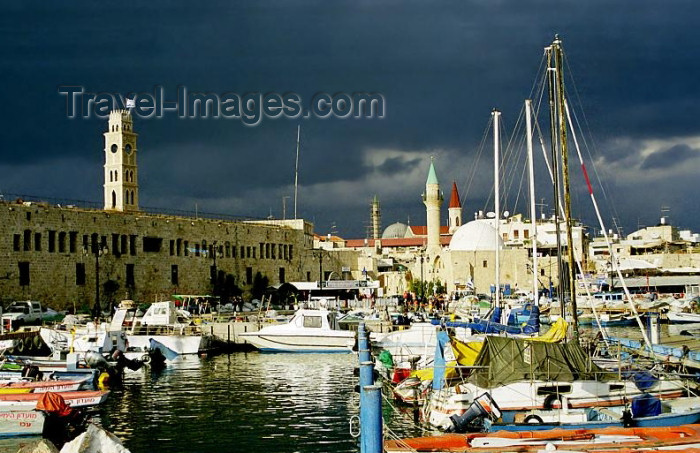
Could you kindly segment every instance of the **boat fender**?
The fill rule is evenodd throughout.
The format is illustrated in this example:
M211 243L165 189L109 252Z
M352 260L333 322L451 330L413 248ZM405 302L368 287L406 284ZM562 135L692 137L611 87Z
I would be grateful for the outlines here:
M530 414L524 418L524 423L531 424L543 424L543 419L539 416L535 414Z
M543 404L543 408L548 410L558 408L556 409L561 408L563 407L562 403L561 396L560 396L556 394L549 394L545 399Z
M17 340L15 348L18 353L21 354L25 351L25 343L24 339L21 339Z
M37 336L34 336L32 341L33 341L34 346L37 351L42 348L42 343L43 343L41 338L39 335L35 335Z
M109 373L105 372L103 372L99 375L98 380L98 387L100 388L104 388L108 386L109 384L110 377Z

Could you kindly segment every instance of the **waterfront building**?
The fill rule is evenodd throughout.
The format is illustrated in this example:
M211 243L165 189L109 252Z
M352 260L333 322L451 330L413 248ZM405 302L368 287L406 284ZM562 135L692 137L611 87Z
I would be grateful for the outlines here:
M332 253L320 254L313 249L313 225L305 220L233 220L226 218L207 218L153 213L139 207L139 195L137 155L138 149L137 136L129 111L121 110L111 113L104 137L104 210L39 200L18 199L0 201L0 296L4 302L22 299L39 300L54 309L92 307L99 297L102 310L122 299L132 299L143 302L168 299L172 294L198 294L212 292L215 283L234 284L249 297L256 279L266 279L270 286L292 281L317 281L320 259L327 271L341 273L340 260Z

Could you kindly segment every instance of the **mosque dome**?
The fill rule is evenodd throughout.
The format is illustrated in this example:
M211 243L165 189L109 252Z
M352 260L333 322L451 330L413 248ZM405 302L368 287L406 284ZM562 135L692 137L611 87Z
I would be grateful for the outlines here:
M390 225L383 231L381 239L391 239L402 238L406 237L406 233L408 226L400 222L397 222Z
M496 230L487 222L483 220L474 220L463 225L455 231L450 242L450 250L455 251L464 251L493 250L502 249L504 244L502 238L496 236Z

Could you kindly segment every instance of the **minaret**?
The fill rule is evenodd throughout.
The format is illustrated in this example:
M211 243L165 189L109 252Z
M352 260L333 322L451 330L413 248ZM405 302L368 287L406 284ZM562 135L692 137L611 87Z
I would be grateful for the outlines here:
M451 234L459 228L462 224L462 208L456 182L453 181L452 190L448 208L449 224L449 233Z
M137 153L137 134L133 132L133 122L129 110L116 110L111 112L109 116L108 131L104 133L105 140L104 189L104 210L133 211L138 210L138 190Z
M434 167L432 156L428 176L426 183L426 189L423 195L423 201L426 207L427 221L427 250L429 254L435 253L439 253L440 247L440 207L444 199L439 187L439 184Z
M381 220L380 203L376 194L371 204L371 209L372 231L372 238L376 240L381 238Z

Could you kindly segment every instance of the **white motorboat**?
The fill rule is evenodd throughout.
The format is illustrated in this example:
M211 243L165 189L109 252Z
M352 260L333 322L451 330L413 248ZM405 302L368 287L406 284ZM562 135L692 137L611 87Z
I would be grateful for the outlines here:
M677 311L670 311L666 313L669 323L674 324L700 323L700 314L696 313L685 312Z
M110 330L117 331L122 330L126 333L127 343L126 351L145 352L150 348L150 340L155 340L179 355L190 354L196 354L207 347L209 337L204 335L200 327L188 322L188 320L172 301L156 302L150 305L145 314L140 318L136 316L136 305L131 301L122 301L112 319Z
M333 352L350 353L355 343L355 332L338 329L335 313L325 309L299 309L289 323L267 326L256 332L243 333L239 336L263 352L273 352L328 353Z
M42 327L40 330L40 335L45 344L54 352L68 352L85 353L91 351L101 353L108 353L115 349L124 350L126 347L126 336L118 329L115 331L111 330L108 324L103 323L99 324L90 322L85 325L81 325L67 326L63 329Z

